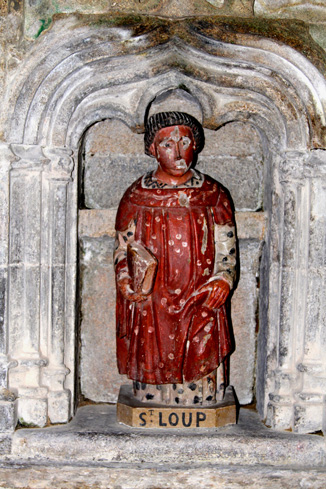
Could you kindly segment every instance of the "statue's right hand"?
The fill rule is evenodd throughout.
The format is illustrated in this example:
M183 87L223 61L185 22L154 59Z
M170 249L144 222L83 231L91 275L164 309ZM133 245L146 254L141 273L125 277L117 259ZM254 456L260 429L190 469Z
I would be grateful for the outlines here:
M142 302L148 298L144 295L140 293L135 292L132 288L131 285L132 282L130 277L125 276L117 282L118 284L119 289L124 298L129 301L134 302Z

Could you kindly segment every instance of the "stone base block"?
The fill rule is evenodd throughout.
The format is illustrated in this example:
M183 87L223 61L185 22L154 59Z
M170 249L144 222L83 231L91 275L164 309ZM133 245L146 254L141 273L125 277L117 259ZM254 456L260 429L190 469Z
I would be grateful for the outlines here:
M52 392L48 393L48 413L50 422L54 424L59 423L67 423L70 418L70 392L66 391Z
M0 401L0 433L13 432L17 424L17 401Z
M0 434L0 456L9 454L11 452L12 442L12 436L9 434ZM1 484L1 480L0 482Z
M233 387L229 386L227 389L223 400L211 406L167 406L149 402L144 403L135 399L132 392L132 387L128 385L121 386L117 407L117 421L131 427L154 428L175 428L182 429L219 427L231 424L236 424L237 420L237 405L234 393Z
M47 423L47 399L30 398L23 397L19 398L18 409L18 420L21 425L26 426L31 426L44 427Z
M269 402L267 408L267 416L266 425L271 427L277 430L287 430L292 428L293 422L293 406L290 404L285 404L277 402Z
M305 403L296 403L294 406L294 416L293 431L299 433L311 433L320 431L324 428L322 423L325 406L323 402L310 402Z

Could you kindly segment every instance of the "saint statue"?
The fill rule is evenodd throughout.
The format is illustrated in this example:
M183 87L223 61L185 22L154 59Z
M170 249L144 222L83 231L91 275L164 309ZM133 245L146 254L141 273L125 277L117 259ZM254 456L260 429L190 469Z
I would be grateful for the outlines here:
M117 292L117 359L119 372L133 380L134 395L138 400L183 405L208 405L216 402L216 368L225 366L233 349L233 344L227 302L235 281L237 261L236 256L237 249L233 205L227 190L210 176L203 174L194 168L196 157L205 144L202 125L192 116L183 112L161 112L149 117L145 130L145 153L157 160L157 169L141 177L128 188L120 203L116 220L116 241L114 258Z

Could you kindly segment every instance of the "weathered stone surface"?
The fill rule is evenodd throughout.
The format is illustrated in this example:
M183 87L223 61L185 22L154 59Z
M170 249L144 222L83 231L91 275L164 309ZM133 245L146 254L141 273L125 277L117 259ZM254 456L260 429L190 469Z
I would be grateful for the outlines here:
M236 210L260 210L262 206L262 199L263 187L262 183L263 177L263 165L261 159L256 157L229 157L227 155L220 157L210 156L197 166L204 172L208 174L224 185L230 191ZM246 175L245 179L242 177Z
M70 416L73 393L64 387L64 381L70 372L74 377L74 358L69 370L64 363L69 357L71 342L74 350L74 335L69 341L68 324L71 319L74 325L74 317L68 317L69 285L74 279L74 273L68 273L71 257L69 246L76 237L71 238L70 233L73 229L76 219L69 220L69 233L66 226L67 210L67 202L69 194L67 187L72 169L70 152L59 148L48 150L38 145L10 145L16 159L11 162L12 167L9 178L11 219L9 223L9 234L12 247L9 252L9 277L12 293L8 299L8 348L13 359L9 375L9 388L18 393L17 408L18 421L24 425L43 426L50 422L67 422Z
M90 128L86 134L84 143L85 151L85 159L97 156L106 157L115 154L129 156L137 156L144 155L144 135L135 133L122 121L118 119L108 119L97 123ZM147 156L144 160L148 160Z
M84 204L86 208L104 208L117 207L124 192L138 177L156 167L155 161L143 155L143 135L134 134L125 124L117 120L109 120L97 124L88 131L85 140L85 148L83 180ZM256 210L261 208L263 191L263 153L260 138L256 130L249 124L237 122L228 124L217 131L205 130L205 148L199 156L197 168L201 171L209 174L228 188L234 201L237 210Z
M239 157L243 158L256 156L258 158L262 159L263 155L261 139L256 129L250 124L243 122L231 122L221 127L215 131L207 129L205 131L205 146L203 150L200 154L201 159L205 161L205 157L222 157L226 155L229 157Z
M65 465L55 466L34 466L27 464L23 466L15 465L0 469L0 481L2 489L25 489L26 485L31 489L82 489L152 489L153 487L163 489L170 489L172 480L174 489L192 489L196 487L206 487L210 489L241 489L247 485L251 489L310 489L324 489L326 476L324 471L302 467L296 470L292 469L261 467L245 467L237 466L225 467L207 466L185 467L181 465L170 468L161 465L152 467L144 466L136 467L113 464L107 467L77 467Z
M309 32L312 37L315 41L317 43L322 47L325 52L326 50L326 34L325 29L326 25L326 21L323 23L317 24L313 24L309 26Z
M299 19L310 22L326 21L326 12L323 4L318 0L308 0L310 1L302 0L255 0L254 5L254 11L256 15L277 18L292 18Z
M9 76L12 71L17 65L18 59L22 57L21 51L19 46L22 34L23 16L16 12L8 13L8 4L7 0L3 0L0 4L0 96L1 98L5 96L5 92ZM1 139L3 138L5 121L7 117L7 113L3 110L0 116L0 133Z
M184 112L190 114L195 117L201 124L203 119L203 109L200 104L198 100L192 95L182 88L178 88L165 91L157 96L155 98L151 103L147 115L147 119L155 113L173 111Z
M84 204L86 208L104 208L117 207L123 193L138 177L154 168L154 163L152 159L144 155L143 144L143 135L134 134L125 124L117 120L107 120L94 126L88 131L85 143L85 156L83 176L84 196Z
M90 163L86 170L84 175L86 188L85 195L85 206L88 208L104 208L117 207L122 195L124 191L121 184L121 176L126 189L140 176L153 169L153 163L149 158L134 156L129 157L122 154L120 155L109 155L105 157L95 156L91 159Z
M199 158L199 163L198 168L205 173L207 173L225 186L230 192L237 210L257 210L262 207L263 185L263 152L260 138L256 130L250 125L244 123L236 122L222 127L216 131L205 130L205 147Z
M81 393L85 398L95 401L115 402L123 379L118 373L116 364L115 341L115 281L113 267L113 251L114 239L109 237L103 237L99 239L89 238L82 238L81 243L80 257L81 271L81 360L80 371Z
M253 6L254 0L172 0L167 1L161 0L144 0L140 1L132 0L119 0L119 2L112 0L105 1L99 0L89 3L84 0L72 0L67 4L64 0L60 0L54 5L48 0L38 0L28 5L25 9L25 35L35 39L51 26L53 14L77 12L87 14L105 14L116 15L122 12L129 14L152 14L175 19L191 16L210 16L214 15L251 17L253 10Z
M0 433L13 432L16 426L17 422L17 402L13 401L3 400L0 397Z
M104 236L115 237L115 227L116 209L115 208L111 209L103 209L99 210L91 209L83 209L79 211L78 232L79 238L88 237L98 238Z
M12 439L12 435L6 434L1 434L0 437L0 456L3 455L9 454L11 450ZM1 480L0 478L0 482L1 484ZM1 461L0 463L1 465Z
M231 312L235 341L235 351L232 355L230 361L230 383L235 386L237 396L242 404L248 404L252 402L254 394L254 371L256 359L256 336L258 308L258 297L259 289L258 285L259 269L259 263L261 251L261 245L259 241L251 240L239 240L240 260L240 277L238 285L234 293L231 304Z
M18 421L21 425L26 426L32 426L43 427L47 424L48 420L47 415L47 408L46 389L39 389L41 392L36 389L30 388L23 391L24 397L23 402L20 403L18 407Z
M263 241L265 235L267 222L266 223L267 217L266 213L262 212L236 212L235 215L236 219L237 231L238 238L243 240L248 239L254 239L259 241Z

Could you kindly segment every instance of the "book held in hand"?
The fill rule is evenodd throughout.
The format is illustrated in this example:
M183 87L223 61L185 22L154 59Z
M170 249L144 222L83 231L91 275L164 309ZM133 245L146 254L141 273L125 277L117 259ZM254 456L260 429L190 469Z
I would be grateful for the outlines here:
M127 257L129 272L132 279L132 287L135 292L145 295L149 295L153 290L157 268L157 259L151 252L140 243L135 242L128 244L127 251Z

